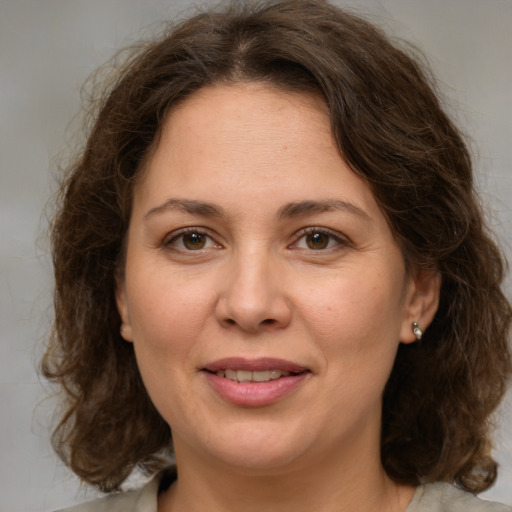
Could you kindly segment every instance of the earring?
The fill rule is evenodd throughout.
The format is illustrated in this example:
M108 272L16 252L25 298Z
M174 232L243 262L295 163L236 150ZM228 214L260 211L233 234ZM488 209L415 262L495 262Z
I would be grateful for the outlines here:
M415 336L417 341L420 341L423 335L423 331L419 324L417 322L413 322L411 326L413 332Z

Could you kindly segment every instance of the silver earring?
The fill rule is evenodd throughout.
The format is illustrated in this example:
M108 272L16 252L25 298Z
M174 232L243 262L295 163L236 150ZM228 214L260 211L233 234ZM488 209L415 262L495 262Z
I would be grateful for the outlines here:
M423 335L423 331L419 324L417 322L413 322L411 326L413 332L415 336L417 341L420 341Z

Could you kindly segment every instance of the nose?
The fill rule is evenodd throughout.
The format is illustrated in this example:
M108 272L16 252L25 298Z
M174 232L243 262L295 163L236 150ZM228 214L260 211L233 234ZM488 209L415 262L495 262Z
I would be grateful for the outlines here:
M257 255L253 254L241 255L229 266L216 307L216 318L223 327L231 327L236 326L246 332L255 333L266 330L284 328L290 324L292 314L291 303L285 292L285 280L276 263L270 255Z

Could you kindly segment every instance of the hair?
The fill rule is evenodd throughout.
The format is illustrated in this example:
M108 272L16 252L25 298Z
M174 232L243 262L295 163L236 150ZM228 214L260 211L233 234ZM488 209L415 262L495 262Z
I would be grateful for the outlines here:
M85 146L80 156L71 164L61 187L61 202L51 230L55 278L55 323L42 366L43 374L64 389L64 410L52 438L57 453L81 478L105 491L116 490L135 467L150 473L164 467L172 450L171 430L153 406L141 380L132 346L119 335L120 320L115 301L116 274L123 265L124 243L129 222L133 188L145 159L156 141L167 110L207 85L257 82L286 91L313 92L322 96L329 110L332 132L341 154L353 171L366 180L388 221L409 268L429 269L440 273L442 280L439 309L420 343L400 346L383 398L381 457L386 472L394 481L416 485L423 482L448 481L474 493L488 488L496 478L497 466L491 455L491 415L503 396L512 365L507 338L512 311L501 289L505 262L487 230L474 187L470 155L461 134L442 109L433 80L420 62L364 19L321 0L288 0L273 2L233 4L196 15L166 31L161 38L145 45L126 61L103 96Z

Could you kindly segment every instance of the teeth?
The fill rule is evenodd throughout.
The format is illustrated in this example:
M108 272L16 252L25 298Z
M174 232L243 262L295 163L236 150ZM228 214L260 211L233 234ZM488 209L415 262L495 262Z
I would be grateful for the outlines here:
M239 370L237 371L236 372L236 379L240 382L247 382L252 380L252 372L248 371L243 371Z
M270 371L254 371L256 372L252 372L252 380L256 382L265 382L270 380Z
M227 369L225 371L225 377L231 380L237 380L237 372L233 370Z
M291 375L291 373L287 371L277 370L253 371L225 369L227 370L218 370L216 373L217 376L224 377L233 381L242 382L267 382L271 380L274 380Z

